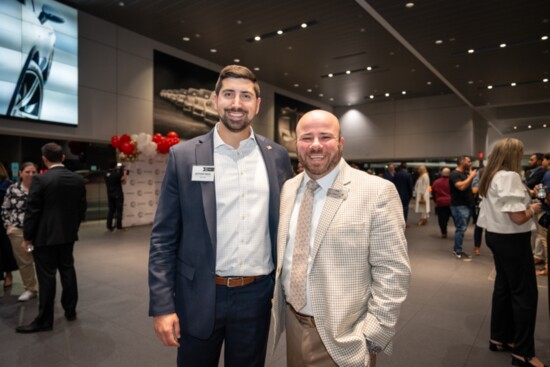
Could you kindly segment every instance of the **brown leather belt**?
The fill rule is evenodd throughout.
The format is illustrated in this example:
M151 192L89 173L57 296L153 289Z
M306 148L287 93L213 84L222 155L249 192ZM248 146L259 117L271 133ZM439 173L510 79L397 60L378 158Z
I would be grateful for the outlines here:
M289 303L286 304L290 307L288 307L295 316L300 323L304 325L307 325L312 327L316 327L315 321L313 316L302 314L296 311L293 306Z
M239 287L247 285L259 280L265 277L267 275L253 276L241 276L237 277L235 276L225 277L221 277L216 275L215 281L216 285L222 285L228 287Z

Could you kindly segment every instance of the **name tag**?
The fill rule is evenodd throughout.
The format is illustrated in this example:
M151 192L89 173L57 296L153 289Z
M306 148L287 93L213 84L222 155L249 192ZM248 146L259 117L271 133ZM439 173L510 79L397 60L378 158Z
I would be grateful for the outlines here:
M214 166L193 166L192 173L192 181L194 181L213 182L214 180L215 173Z

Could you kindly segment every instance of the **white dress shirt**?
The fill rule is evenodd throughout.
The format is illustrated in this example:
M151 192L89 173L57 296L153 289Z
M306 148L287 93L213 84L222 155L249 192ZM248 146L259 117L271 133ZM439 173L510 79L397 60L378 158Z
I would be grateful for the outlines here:
M259 147L256 141L252 130L249 138L241 141L238 150L224 143L218 132L218 124L214 133L214 152L217 234L216 274L220 276L246 276L263 275L271 273L274 267L272 258L268 219L269 215L269 183L266 167Z
M297 194L290 221L288 235L288 241L281 271L281 275L283 287L287 300L290 290L290 283L292 264L292 258L294 249L300 206L306 190L306 184L312 179L304 172L304 177ZM310 244L310 252L313 247L318 223L325 203L328 190L331 188L340 170L338 164L330 173L316 181L320 187L314 192L312 216ZM306 304L302 310L296 310L299 312L308 315L313 315L309 289L309 277L312 260L310 255L308 259L306 290Z
M480 212L477 225L491 232L503 234L508 233L521 233L528 232L536 228L534 221L530 220L520 225L513 223L508 214L510 212L518 212L526 210L530 202L530 196L518 173L511 171L498 171L493 177L486 195L481 202L480 207Z

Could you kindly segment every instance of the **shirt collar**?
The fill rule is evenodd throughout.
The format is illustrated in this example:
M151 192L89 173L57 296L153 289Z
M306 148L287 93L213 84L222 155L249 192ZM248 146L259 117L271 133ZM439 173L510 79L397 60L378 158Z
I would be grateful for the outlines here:
M214 130L213 142L214 144L214 149L224 145L227 145L220 136L218 131L220 122L219 122L215 125ZM241 147L245 144L246 144L250 141L256 142L256 140L254 132L251 126L250 127L250 136L247 138L241 141L239 147Z
M340 166L341 160L340 163L335 167L326 175L316 181L322 189L326 192L327 192L329 188L331 188L340 170ZM305 172L301 187L305 188L307 184L311 179L307 174L307 172Z
M49 168L50 169L57 167L63 167L65 166L61 163L54 163L56 164L52 164Z

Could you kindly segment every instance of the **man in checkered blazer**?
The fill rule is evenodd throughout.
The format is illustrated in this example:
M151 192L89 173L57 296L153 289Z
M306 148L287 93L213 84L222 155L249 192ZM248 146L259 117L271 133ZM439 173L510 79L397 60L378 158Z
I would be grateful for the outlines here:
M298 157L306 171L285 182L282 190L278 241L276 279L273 313L275 324L275 348L282 333L286 328L288 366L374 366L377 353L381 351L390 354L400 307L406 297L410 278L410 269L404 232L405 224L400 200L394 186L391 182L352 168L341 158L344 140L341 136L338 119L328 111L314 110L305 114L296 127ZM298 214L309 180L315 180L319 186L314 192L305 287L305 306L296 300L294 281L298 278L291 269L299 266L298 262L293 264L294 251L297 244Z

